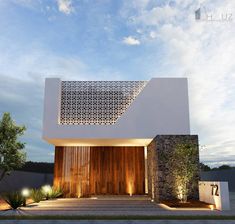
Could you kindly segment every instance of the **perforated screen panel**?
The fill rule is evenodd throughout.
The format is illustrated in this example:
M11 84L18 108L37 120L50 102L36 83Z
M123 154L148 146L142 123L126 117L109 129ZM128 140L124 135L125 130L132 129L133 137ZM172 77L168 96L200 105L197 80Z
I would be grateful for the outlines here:
M120 116L121 116L134 100L144 87L148 81L62 81L61 102L60 120L60 124L73 125L110 125L115 123Z

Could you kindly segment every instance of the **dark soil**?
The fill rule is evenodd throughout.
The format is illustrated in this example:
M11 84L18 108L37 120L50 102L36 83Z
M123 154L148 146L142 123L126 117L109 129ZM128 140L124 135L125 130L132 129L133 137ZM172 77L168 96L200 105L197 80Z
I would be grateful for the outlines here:
M173 208L210 208L209 206L210 204L196 200L189 200L185 203L183 203L178 200L171 200L167 201L162 201L161 203L165 204L170 207Z

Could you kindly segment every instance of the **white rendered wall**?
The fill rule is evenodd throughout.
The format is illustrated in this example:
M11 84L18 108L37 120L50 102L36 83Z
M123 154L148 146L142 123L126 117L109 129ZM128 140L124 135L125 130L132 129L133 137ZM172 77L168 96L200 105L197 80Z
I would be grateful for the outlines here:
M228 182L208 181L199 181L199 199L204 202L215 205L215 208L219 210L230 210L230 204L229 195Z
M111 145L114 142L122 142L126 140L134 141L135 140L146 140L139 144L146 145L157 135L170 134L174 135L181 134L185 135L190 134L188 96L187 78L154 78L150 80L142 91L130 106L114 125L60 125L59 122L60 106L61 84L60 79L54 78L48 78L45 83L44 117L43 126L43 138L50 143L57 145L66 145L67 141L82 145L89 145L89 142L93 141L94 145L102 145L104 141L109 141Z

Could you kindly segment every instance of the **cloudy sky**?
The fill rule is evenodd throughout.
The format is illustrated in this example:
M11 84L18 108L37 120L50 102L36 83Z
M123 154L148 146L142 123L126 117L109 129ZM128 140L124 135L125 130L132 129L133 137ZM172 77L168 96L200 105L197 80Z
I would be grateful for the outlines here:
M41 140L44 81L44 77L58 77L64 80L148 80L152 77L188 77L189 87L191 130L192 134L198 134L202 148L200 154L201 161L213 166L226 163L235 165L235 19L235 0L178 0L172 1L144 0L12 0L0 0L0 115L8 110L19 124L24 124L28 127L24 140L27 144L26 148L28 160L39 161L53 161L53 148ZM201 20L195 20L195 11L201 7Z

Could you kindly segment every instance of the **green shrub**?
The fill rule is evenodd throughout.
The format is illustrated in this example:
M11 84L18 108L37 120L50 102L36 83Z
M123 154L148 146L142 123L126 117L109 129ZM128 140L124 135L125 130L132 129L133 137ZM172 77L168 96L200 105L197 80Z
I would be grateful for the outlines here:
M16 192L5 193L7 194L3 195L4 200L9 204L12 209L16 209L22 205L24 201L24 199L20 192L14 191Z
M30 196L34 202L38 203L39 202L43 200L44 196L41 190L42 189L32 189L31 192Z
M57 198L63 195L63 192L61 188L52 187L52 188L48 196L49 196L49 199L52 199Z

